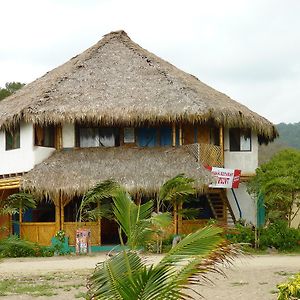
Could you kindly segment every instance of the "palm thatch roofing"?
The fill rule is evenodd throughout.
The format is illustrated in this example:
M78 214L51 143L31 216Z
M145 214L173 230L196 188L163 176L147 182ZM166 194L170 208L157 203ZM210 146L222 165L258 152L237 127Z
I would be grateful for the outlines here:
M267 143L277 137L278 133L272 123L239 103L203 83L194 76L186 73L134 43L123 30L107 34L96 44L77 56L21 89L13 95L0 102L0 128L9 128L21 120L41 124L51 123L55 124L81 122L93 123L105 125L125 125L154 124L168 122L204 123L209 122L229 127L250 128L258 133L259 141Z
M35 167L22 177L21 188L29 191L41 196L49 196L53 199L62 194L67 200L76 195L81 195L100 182L109 179L113 179L123 186L130 192L134 194L152 194L156 193L165 181L179 174L183 173L187 176L195 179L195 187L200 193L213 180L209 172L198 162L196 158L190 151L188 146L181 146L183 147L137 148L118 147L112 148L89 148L57 151L49 158Z

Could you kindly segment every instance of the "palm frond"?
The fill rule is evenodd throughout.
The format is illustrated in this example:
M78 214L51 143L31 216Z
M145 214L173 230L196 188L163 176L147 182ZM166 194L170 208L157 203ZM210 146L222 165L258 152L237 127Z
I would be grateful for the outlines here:
M216 227L212 226L208 226L195 232L188 235L183 239L174 247L167 253L160 263L165 264L173 264L192 256L204 257L210 254L218 245L222 240L221 234L223 231L223 229Z
M123 290L123 285L128 286L130 282L129 273L136 274L134 273L139 273L140 270L144 268L144 265L141 258L137 254L136 252L130 251L127 252L123 251L116 255L97 265L95 270L91 277L89 278L87 286L89 291L87 299L97 299L102 300L111 299L130 299L126 297L127 289Z
M101 182L94 187L85 194L82 199L81 204L78 211L77 218L80 221L82 221L82 218L86 211L88 211L94 209L93 205L94 206L100 204L101 202L105 200L110 199L121 189L122 189L119 184L112 180L108 180ZM98 210L99 214L102 210L100 209ZM101 217L101 215L98 216Z
M0 214L10 214L10 215L14 214L19 213L20 209L24 211L31 208L36 208L37 201L33 195L25 192L21 192L10 195L7 198L3 203L1 208L0 209Z
M159 197L160 201L178 202L183 200L184 197L187 197L195 194L196 192L195 188L193 187L194 179L190 178L184 176L184 174L179 174L164 183L159 192Z

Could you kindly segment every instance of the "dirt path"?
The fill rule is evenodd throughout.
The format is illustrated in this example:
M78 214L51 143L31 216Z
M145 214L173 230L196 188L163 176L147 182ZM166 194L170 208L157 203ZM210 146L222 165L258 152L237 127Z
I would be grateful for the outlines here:
M300 271L300 255L263 255L237 259L231 269L224 269L228 277L214 276L210 278L216 283L212 286L202 286L196 289L207 299L215 299L230 300L234 299L251 300L271 300L276 299L276 284L285 280L292 274ZM70 256L62 257L5 259L0 262L0 279L14 279L18 282L26 279L32 282L45 283L52 285L61 285L55 290L56 294L51 296L51 294L37 297L38 300L49 299L65 300L78 298L85 293L85 278L97 263L105 259L105 254L98 254L93 256L83 257ZM21 299L28 300L34 298L30 295L25 294L1 296L1 285L0 288L0 299L12 300L13 299ZM147 256L148 262L157 262L162 256Z

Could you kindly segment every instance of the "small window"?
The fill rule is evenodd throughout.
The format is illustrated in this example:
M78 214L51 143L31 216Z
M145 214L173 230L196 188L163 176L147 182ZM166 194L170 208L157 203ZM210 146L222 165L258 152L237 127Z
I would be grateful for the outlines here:
M8 130L5 132L6 142L6 150L11 150L20 148L20 125L17 125L17 126L10 130Z
M230 129L229 129L230 149L230 151L251 151L251 130L249 129L232 128Z
M36 146L49 147L55 147L55 127L52 125L43 127L38 125L35 125L35 144Z
M83 148L90 147L115 147L120 145L120 142L119 129L117 128L101 127L102 128L96 127L91 127L87 126L87 127L82 126L82 127L78 126L77 129L77 138L76 145Z
M125 127L124 130L124 144L133 143L135 143L135 131L133 127Z
M220 129L217 127L211 127L210 130L210 144L218 146L220 146Z

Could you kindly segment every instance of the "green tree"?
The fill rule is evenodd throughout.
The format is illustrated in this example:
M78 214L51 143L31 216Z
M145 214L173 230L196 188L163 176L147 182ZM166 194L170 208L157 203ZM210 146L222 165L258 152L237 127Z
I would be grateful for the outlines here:
M35 208L36 206L36 200L33 195L29 194L25 192L18 192L7 197L7 199L3 201L0 201L0 215L11 215L19 213L19 212L21 208L23 212L24 211L31 208Z
M0 100L1 100L9 96L14 93L18 90L22 88L25 84L24 83L16 82L8 82L5 84L5 88L0 88Z
M159 191L157 203L157 210L159 211L161 206L166 206L166 208L169 212L173 208L173 213L174 233L178 235L178 214L182 214L182 206L185 201L190 197L196 194L196 191L193 185L194 183L194 179L190 178L184 176L184 174L180 174L165 182L162 186Z
M288 149L282 151L277 154L268 162L262 165L256 171L256 175L249 183L248 187L249 191L257 197L263 195L265 202L267 214L267 219L271 222L279 218L288 221L289 228L292 221L299 212L300 208L300 151L292 149Z
M154 201L149 201L143 204L135 204L128 192L114 181L110 180L107 180L98 184L83 197L79 211L79 221L96 219L99 217L104 217L113 218L119 226L119 233L120 243L123 244L123 239L122 235L125 234L127 239L126 245L131 249L136 249L144 245L148 241L152 239L154 233L160 233L155 228L167 227L171 221L170 213L154 213L153 210ZM110 203L103 203L109 199Z
M197 231L187 236L168 252L159 263L147 266L137 253L137 252L125 250L101 263L97 266L93 274L89 279L88 284L88 292L87 299L102 300L111 300L115 299L124 300L147 300L192 299L198 299L202 296L193 288L197 285L201 285L201 275L204 279L208 272L223 272L217 267L225 261L230 261L238 252L235 248L228 244L222 237L222 229L210 226Z

